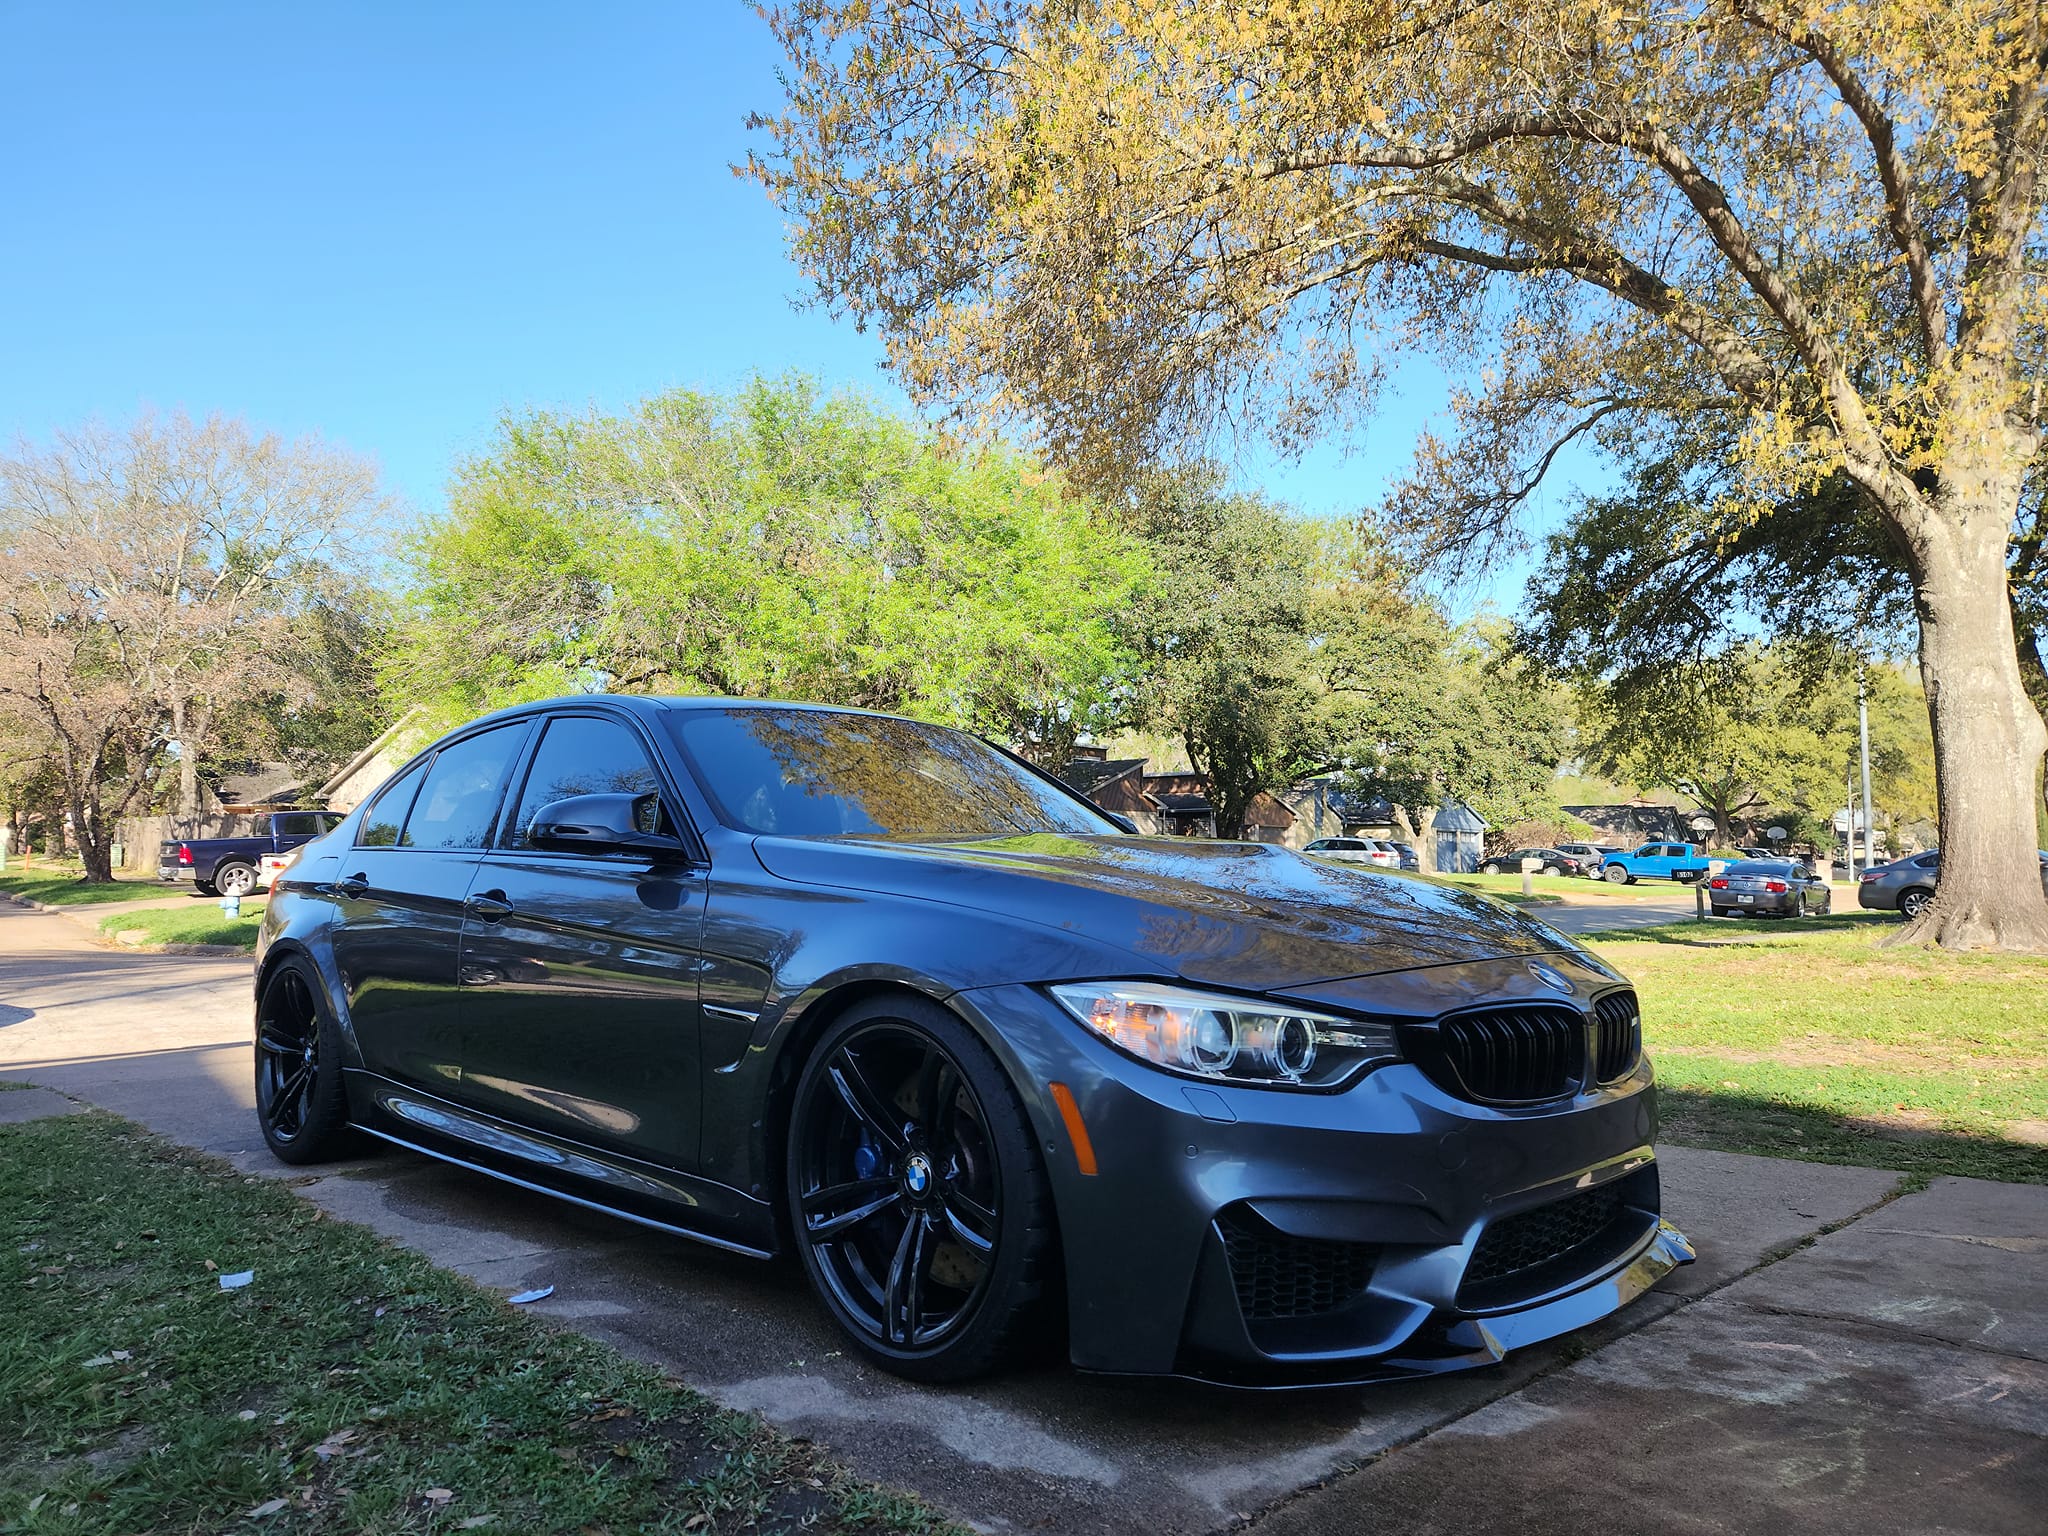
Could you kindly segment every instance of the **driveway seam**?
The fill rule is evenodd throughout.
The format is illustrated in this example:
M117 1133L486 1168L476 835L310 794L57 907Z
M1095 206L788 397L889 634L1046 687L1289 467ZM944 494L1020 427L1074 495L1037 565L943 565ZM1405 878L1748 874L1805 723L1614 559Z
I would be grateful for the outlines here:
M2048 1360L2040 1356L1997 1347L1979 1342L1919 1331L1870 1316L1819 1311L1739 1298L1729 1298L1730 1302L1758 1314L1848 1325L1870 1329L1901 1340L1964 1350L2048 1367Z

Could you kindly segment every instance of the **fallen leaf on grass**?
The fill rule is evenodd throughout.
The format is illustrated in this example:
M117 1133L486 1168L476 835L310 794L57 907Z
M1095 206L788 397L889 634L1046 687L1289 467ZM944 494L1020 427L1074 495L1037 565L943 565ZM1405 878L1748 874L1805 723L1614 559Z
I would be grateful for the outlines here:
M495 1520L495 1516L490 1514L484 1514L467 1518L457 1523L455 1529L462 1530L475 1529L490 1524Z
M355 1431L351 1429L343 1429L334 1432L319 1444L312 1448L312 1454L324 1461L330 1459L341 1451L343 1447L355 1438Z
M205 1269L210 1272L216 1271L218 1267L216 1263L210 1259L203 1261Z
M282 1510L287 1506L287 1499L280 1497L266 1501L247 1512L247 1518L265 1518Z

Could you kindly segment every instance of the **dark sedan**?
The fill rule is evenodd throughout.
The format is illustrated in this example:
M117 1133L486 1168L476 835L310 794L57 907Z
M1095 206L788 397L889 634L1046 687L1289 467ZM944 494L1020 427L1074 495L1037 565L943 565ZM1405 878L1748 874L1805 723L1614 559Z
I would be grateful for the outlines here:
M1707 881L1709 900L1714 917L1766 915L1784 917L1827 915L1831 909L1831 889L1811 865L1787 860L1742 860L1727 865Z
M1520 849L1491 857L1480 865L1479 872L1485 874L1520 873L1525 860L1540 862L1540 873L1555 875L1578 875L1587 871L1584 861L1578 857L1559 849L1545 847Z
M265 914L256 978L257 1106L263 1137L287 1163L335 1156L359 1130L535 1190L754 1256L794 1252L851 1344L882 1368L931 1381L973 1376L1060 1332L1079 1367L1277 1386L1406 1376L1476 1365L1612 1313L1692 1255L1660 1212L1655 1099L1633 992L1614 971L1561 935L1468 891L1319 863L1274 846L1131 836L1057 781L976 737L903 719L804 706L592 696L525 706L476 720L423 752L284 873Z

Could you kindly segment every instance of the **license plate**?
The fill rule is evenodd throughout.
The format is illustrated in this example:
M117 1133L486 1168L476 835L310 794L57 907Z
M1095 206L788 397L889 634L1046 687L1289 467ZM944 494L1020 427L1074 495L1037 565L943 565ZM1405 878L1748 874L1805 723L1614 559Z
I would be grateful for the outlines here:
M1748 894L1743 894L1738 896L1738 902L1742 904L1753 904L1755 900L1754 895Z

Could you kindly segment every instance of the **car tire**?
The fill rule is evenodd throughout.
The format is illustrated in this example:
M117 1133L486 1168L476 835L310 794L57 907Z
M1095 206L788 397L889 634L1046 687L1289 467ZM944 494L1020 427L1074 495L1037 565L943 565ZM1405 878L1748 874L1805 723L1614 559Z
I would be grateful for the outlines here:
M211 897L219 895L217 887L210 881L195 881L194 886L196 891L203 896Z
M1796 900L1794 912L1790 915L1801 920L1806 919L1809 915L1807 899L1803 892Z
M1542 868L1540 872L1546 875L1557 876L1562 876L1565 872L1560 866L1553 864L1545 864Z
M922 998L888 996L857 1005L829 1026L806 1059L792 1099L785 1158L787 1215L798 1253L814 1289L856 1351L884 1370L919 1382L950 1382L982 1376L1006 1363L1038 1329L1056 1249L1051 1191L1037 1142L1019 1097L995 1057L954 1013ZM936 1290L942 1316L918 1315Z
M1716 918L1726 918L1730 917L1733 909L1723 906L1715 906L1711 908L1712 916Z
M1489 861L1480 865L1479 872L1488 875L1498 875L1504 872L1499 862Z
M278 963L266 978L257 1009L255 1072L257 1119L267 1146L281 1162L298 1165L331 1160L352 1151L357 1139L349 1123L343 1075L342 1037L311 964L295 955Z
M1898 901L1898 910L1907 921L1917 920L1932 902L1934 898L1934 892L1928 889L1915 887L1902 892Z
M1619 884L1633 884L1634 880L1624 867L1618 864L1608 864L1603 871L1603 877L1608 883Z
M210 884L213 893L226 896L243 897L252 894L258 887L260 876L256 868L245 863L231 862L218 866Z

